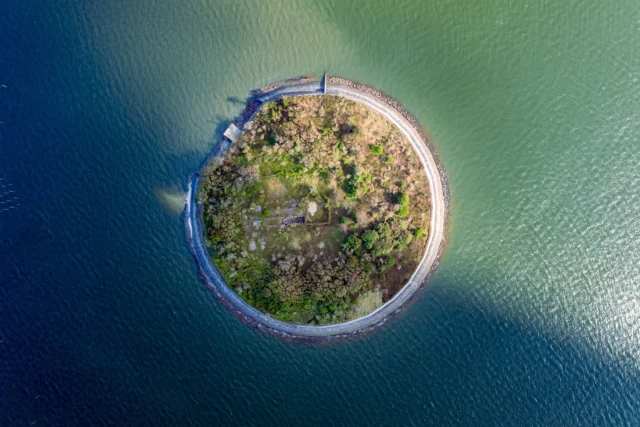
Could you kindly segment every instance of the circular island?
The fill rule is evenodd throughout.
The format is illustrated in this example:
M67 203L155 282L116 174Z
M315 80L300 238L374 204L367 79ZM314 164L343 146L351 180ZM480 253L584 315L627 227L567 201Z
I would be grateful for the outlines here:
M409 301L436 266L443 243L447 201L442 173L417 122L393 100L370 88L339 78L325 78L320 81L302 78L264 88L253 93L241 118L228 128L221 143L190 181L185 217L189 242L204 278L226 305L250 323L280 335L302 338L327 338L354 334L381 324Z

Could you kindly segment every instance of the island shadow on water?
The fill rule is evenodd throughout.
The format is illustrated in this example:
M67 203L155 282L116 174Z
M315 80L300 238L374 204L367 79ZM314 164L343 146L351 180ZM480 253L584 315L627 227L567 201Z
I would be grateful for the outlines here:
M406 137L424 167L432 201L426 250L416 269L404 286L380 307L357 318L339 323L318 325L298 324L276 319L252 306L229 287L218 269L212 262L205 243L202 207L196 200L199 178L197 173L191 178L185 213L185 221L188 240L203 277L225 305L247 322L261 329L283 337L314 340L352 336L371 330L384 323L409 303L437 266L444 243L444 233L447 215L448 194L442 166L434 155L430 141L415 119L395 101L372 88L339 78L328 78L320 81L306 78L292 79L253 91L242 114L227 128L228 122L221 122L216 129L216 134L225 134L202 165L207 165L213 158L222 156L263 105L294 96L311 95L333 95L361 104L380 114ZM238 99L230 96L229 102L238 103ZM374 151L373 144L370 151L376 155L382 154ZM235 289L241 293L243 289Z

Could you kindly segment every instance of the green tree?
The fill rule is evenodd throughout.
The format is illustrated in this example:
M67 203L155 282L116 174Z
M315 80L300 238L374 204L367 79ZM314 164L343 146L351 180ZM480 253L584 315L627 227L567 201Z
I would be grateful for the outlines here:
M366 230L362 235L361 239L364 245L365 249L370 250L372 249L375 243L379 238L379 237L378 233L374 230Z
M352 234L347 237L345 241L342 245L342 249L346 254L351 255L357 255L361 252L362 246L362 240L356 234Z

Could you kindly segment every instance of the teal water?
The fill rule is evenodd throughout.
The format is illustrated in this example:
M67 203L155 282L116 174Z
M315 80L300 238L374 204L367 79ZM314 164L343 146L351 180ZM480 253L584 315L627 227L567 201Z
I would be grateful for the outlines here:
M483 2L191 1L175 3L145 0L133 2L4 2L0 21L0 119L0 179L16 189L18 201L3 192L0 200L18 206L0 215L0 425L204 425L229 424L636 425L640 413L640 3L624 0L613 3L494 1ZM249 90L287 77L326 72L367 83L397 98L428 129L447 172L452 199L448 243L434 280L401 315L373 333L352 340L321 345L287 342L251 328L226 311L200 279L185 241L179 202L188 174L196 170L230 120L241 111Z

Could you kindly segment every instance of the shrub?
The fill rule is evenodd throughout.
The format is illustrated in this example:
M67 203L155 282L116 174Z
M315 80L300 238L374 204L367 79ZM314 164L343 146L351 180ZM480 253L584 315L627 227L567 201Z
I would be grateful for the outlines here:
M353 219L347 216L341 216L339 222L340 220L340 223L348 226L354 224L354 223Z
M394 231L388 223L384 222L381 222L376 225L375 230L379 237L374 243L370 253L375 257L388 254L394 249L395 244Z
M400 206L404 207L408 207L410 202L409 197L406 193L399 193L399 194L397 197L397 202Z
M318 303L317 308L318 312L322 315L324 315L328 313L328 309L327 308L324 304L320 303Z
M362 189L366 192L367 189L366 184L370 183L372 178L371 173L363 172L360 176L357 171L358 170L354 170L351 176L343 182L342 186L347 198L356 198L358 194L358 190Z
M389 156L387 156L385 160L386 163L388 164L392 164L393 162L393 157Z
M348 134L352 134L356 136L356 137L360 136L360 131L358 127L354 125L348 124L342 124L340 127L340 132L344 135Z
M414 229L413 233L416 238L422 238L424 234L424 230L421 228L419 228L415 230Z
M374 244L379 238L379 236L377 232L373 230L367 230L363 233L361 238L365 248L369 250L373 248Z
M405 181L401 182L400 187L403 191L404 190L406 189L408 184L406 183L408 182L403 182Z
M397 213L398 216L403 217L407 216L409 214L409 210L407 206L401 206L400 210Z
M374 155L381 155L383 152L383 146L379 144L372 144L369 146L370 152Z
M350 255L354 254L356 255L361 252L362 244L362 240L356 234L352 234L347 237L345 241L342 245L342 249L346 254Z
M265 218L269 218L271 215L271 211L269 209L265 209L262 213Z
M371 251L371 255L377 257L388 254L394 250L394 243L393 239L388 238L382 239L376 243Z
M356 197L357 195L357 182L358 182L356 177L352 177L348 179L343 183L343 189L347 198L351 198L352 199Z
M379 236L380 237L385 237L391 234L391 227L385 222L381 222L376 225L375 229Z
M404 232L400 235L399 240L399 242L403 245L409 245L413 238L413 235L408 232Z
M392 256L388 256L385 261L385 265L388 267L395 265L396 261L396 259Z

